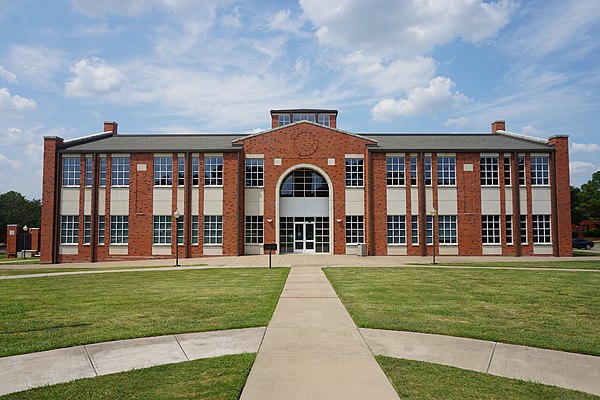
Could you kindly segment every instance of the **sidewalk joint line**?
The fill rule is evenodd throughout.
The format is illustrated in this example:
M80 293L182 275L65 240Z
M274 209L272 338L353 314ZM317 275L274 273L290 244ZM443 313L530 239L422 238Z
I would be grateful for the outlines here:
M494 345L490 357L486 371L486 373L490 373L489 372L491 365L495 352L498 342L494 342Z
M96 376L99 376L90 354L88 350L86 345L83 345L84 351L91 366Z
M190 360L188 356L182 346L177 337L177 335L173 335L173 336L182 352L184 355L187 361L191 361Z

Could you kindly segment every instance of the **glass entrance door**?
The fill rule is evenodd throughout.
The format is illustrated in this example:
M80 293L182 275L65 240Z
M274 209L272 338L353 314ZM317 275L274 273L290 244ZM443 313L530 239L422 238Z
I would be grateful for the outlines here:
M308 253L315 252L315 226L314 222L295 222L294 227L294 253Z

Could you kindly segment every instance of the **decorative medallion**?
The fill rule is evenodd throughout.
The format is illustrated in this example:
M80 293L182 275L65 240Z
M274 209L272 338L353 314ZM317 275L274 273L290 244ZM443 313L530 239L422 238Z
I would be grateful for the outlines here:
M311 133L307 131L303 131L294 137L294 148L296 152L299 156L309 156L315 153L319 147L319 143L316 137Z

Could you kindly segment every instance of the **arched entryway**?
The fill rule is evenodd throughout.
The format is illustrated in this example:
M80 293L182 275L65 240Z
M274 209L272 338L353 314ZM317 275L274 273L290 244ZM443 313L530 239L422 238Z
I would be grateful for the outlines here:
M277 187L277 213L279 250L280 254L299 253L331 253L333 246L333 233L331 225L333 208L332 204L333 200L332 185L328 176L321 170L314 166L302 164L289 169L280 177Z

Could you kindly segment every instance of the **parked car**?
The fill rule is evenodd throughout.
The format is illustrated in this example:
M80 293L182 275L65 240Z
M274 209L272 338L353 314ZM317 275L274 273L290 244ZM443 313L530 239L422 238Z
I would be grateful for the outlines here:
M578 238L573 238L572 241L572 247L574 248L581 249L585 249L589 250L594 247L594 242L591 241L586 239Z

